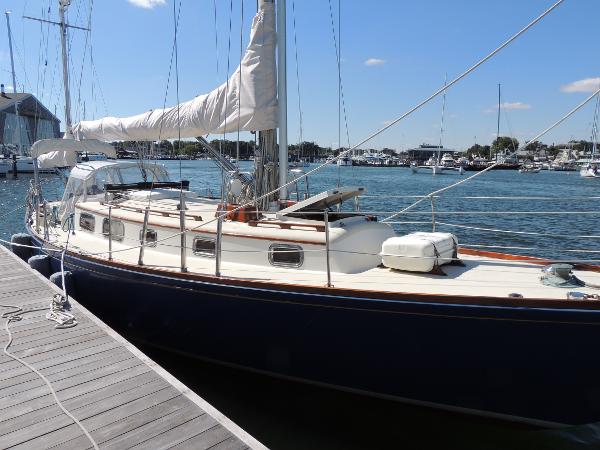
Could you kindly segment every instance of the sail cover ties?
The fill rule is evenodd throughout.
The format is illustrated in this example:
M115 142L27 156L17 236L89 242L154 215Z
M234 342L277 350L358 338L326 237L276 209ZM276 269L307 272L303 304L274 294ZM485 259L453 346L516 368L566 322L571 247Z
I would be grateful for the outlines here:
M240 65L226 83L207 94L200 95L190 101L185 102L171 108L151 110L145 113L125 118L108 117L90 121L82 121L74 125L72 132L75 139L96 139L104 141L124 140L145 141L164 139L189 138L209 134L242 131L259 131L277 128L277 112L275 46L276 45L274 4L264 2L253 19L249 44Z

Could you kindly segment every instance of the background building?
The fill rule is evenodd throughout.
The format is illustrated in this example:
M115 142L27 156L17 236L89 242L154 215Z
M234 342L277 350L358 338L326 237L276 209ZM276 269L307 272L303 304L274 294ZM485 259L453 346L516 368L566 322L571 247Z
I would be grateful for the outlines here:
M3 85L0 94L0 149L2 153L27 154L32 144L39 139L60 138L60 120L31 94L25 93L5 93Z

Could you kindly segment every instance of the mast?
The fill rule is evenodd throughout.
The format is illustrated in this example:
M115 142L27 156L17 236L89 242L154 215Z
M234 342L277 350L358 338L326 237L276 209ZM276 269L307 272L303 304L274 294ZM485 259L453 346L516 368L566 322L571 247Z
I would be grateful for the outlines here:
M279 169L278 152L276 147L277 133L277 129L267 129L269 130L258 131L258 149L255 149L255 195L259 198L265 194L276 189L280 181L279 174ZM271 202L280 197L277 193L272 196L263 198L256 203L257 209L261 211L269 210ZM258 0L258 7L261 8L266 4L270 4L274 6L274 0ZM276 55L273 55L274 60Z
M288 165L287 115L287 78L286 55L286 4L285 0L277 0L277 50L278 62L277 66L278 74L278 101L279 123L279 187L283 186L287 183ZM279 198L283 200L287 200L287 188L282 188L279 192Z
M15 73L14 60L12 42L12 36L10 24L10 11L6 11L5 13L7 25L8 37L10 54L12 77L13 89L13 93L17 94L16 76ZM18 129L17 138L17 142L19 153L22 157L21 132L21 128L18 110L18 102L15 97L15 112L17 131Z
M66 9L70 6L71 0L59 0L59 12L60 22L58 22L27 16L23 16L24 18L50 24L55 25L60 27L61 35L62 64L63 66L63 83L65 102L65 136L72 137L71 103L69 85L68 60L68 44L67 40L68 34L68 28L73 28L90 32L88 28L71 25L65 22L65 15Z
M498 102L497 123L497 142L499 146L500 119L501 109L501 85L502 84L498 83ZM491 148L490 146L490 160L492 159ZM496 160L497 162L497 157L498 151L496 151Z
M441 116L440 129L440 133L439 146L437 154L437 160L436 164L439 165L441 164L441 150L443 147L443 142L444 120L445 113L446 97L446 90L443 91L442 106ZM447 83L447 73L445 76L444 87Z
M11 11L6 11L5 13L6 17L8 36L10 55L11 65L12 77L13 89L13 93L17 94L17 89L15 72L13 52L12 41L12 36L10 24L10 17Z
M594 116L592 131L592 155L591 160L594 161L597 151L598 124L598 120L600 107L600 94L597 94Z
M65 135L70 137L72 128L71 113L71 104L69 86L68 61L67 40L67 26L65 22L65 12L70 3L71 0L59 0L60 29L61 33L61 46L62 54L63 76L63 80L65 103Z

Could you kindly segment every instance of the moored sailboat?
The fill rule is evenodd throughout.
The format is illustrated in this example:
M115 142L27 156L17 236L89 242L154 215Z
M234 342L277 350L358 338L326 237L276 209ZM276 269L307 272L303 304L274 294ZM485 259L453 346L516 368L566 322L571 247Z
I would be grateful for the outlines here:
M74 125L72 132L82 143L118 139L152 140L179 136L188 137L240 129L259 131L261 144L253 179L232 169L225 158L215 159L230 175L222 198L202 198L184 180L172 181L160 165L144 161L92 161L74 167L61 202L44 204L39 197L25 219L34 244L47 254L56 271L61 263L56 254L64 251L64 264L73 273L76 298L111 324L142 341L178 352L282 377L409 402L548 425L589 422L600 417L600 403L597 399L600 362L594 349L600 334L600 304L590 296L567 296L564 286L539 281L543 260L459 248L455 237L445 232L398 236L391 226L360 210L357 200L365 191L360 187L336 187L293 203L285 194L287 169L275 149L275 127L286 127L279 110L285 106L275 92L275 10L273 3L263 0L255 17L244 64L252 57L252 63L231 77L232 91L225 86L178 106L123 119L109 118ZM591 285L600 283L596 269L581 265L572 272ZM36 158L48 152L53 143L39 142L34 147ZM202 113L207 105L219 105L206 116ZM556 351L577 345L577 351ZM247 106L242 116L239 101ZM210 144L200 141L210 153Z

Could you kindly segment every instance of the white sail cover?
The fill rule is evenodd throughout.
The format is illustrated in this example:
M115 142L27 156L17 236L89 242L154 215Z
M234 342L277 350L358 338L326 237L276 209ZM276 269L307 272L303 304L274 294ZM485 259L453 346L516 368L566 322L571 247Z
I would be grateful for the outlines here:
M69 152L61 151L55 151L46 153L38 157L38 167L41 169L48 169L59 168L72 167L77 164L77 154Z
M273 129L277 127L276 64L275 66L275 21L274 4L264 2L253 20L250 41L240 65L227 82L211 92L197 97L190 101L179 104L179 112L177 106L164 109L155 109L139 115L125 118L106 117L98 120L80 122L74 126L72 131L75 139L96 139L105 141L124 140L144 141L195 137L213 133Z
M37 159L39 169L47 169L69 167L77 165L77 153L105 154L108 158L117 158L116 149L110 144L96 140L76 141L72 139L64 138L66 139L43 139L35 142L31 149L31 156Z

